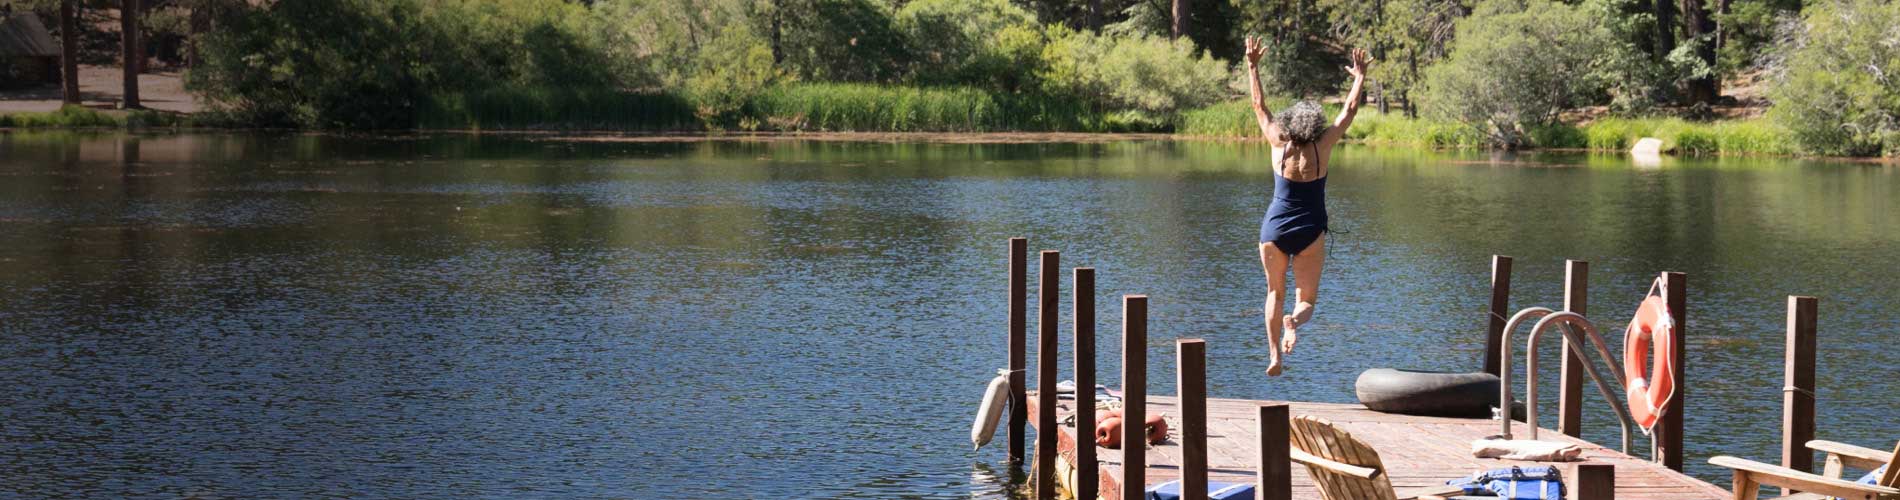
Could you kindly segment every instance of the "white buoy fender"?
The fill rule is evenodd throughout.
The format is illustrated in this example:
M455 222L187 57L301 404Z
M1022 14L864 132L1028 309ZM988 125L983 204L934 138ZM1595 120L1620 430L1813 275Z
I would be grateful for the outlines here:
M982 401L979 407L971 432L971 437L974 449L978 449L992 440L1004 409L1007 405L1009 393L1009 372L1005 370L998 370L998 375L989 383Z

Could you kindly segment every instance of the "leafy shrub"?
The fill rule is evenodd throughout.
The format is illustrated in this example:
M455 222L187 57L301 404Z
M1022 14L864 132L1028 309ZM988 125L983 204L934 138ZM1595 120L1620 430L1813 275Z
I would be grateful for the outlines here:
M1721 29L1724 42L1718 49L1718 68L1724 76L1732 76L1757 66L1763 53L1774 48L1776 30L1791 18L1798 17L1801 2L1797 0L1760 0L1729 3L1729 12L1716 14L1717 25Z
M1007 89L1021 88L1039 63L1043 37L1032 14L1006 0L917 0L905 4L895 15L896 27L913 44L916 55L915 79L927 83L988 84Z
M785 19L782 37L784 62L790 72L802 78L814 80L860 82L893 82L903 75L904 62L911 59L905 37L896 29L890 12L869 0L810 0L803 2L790 2L804 7Z
M1775 104L1770 117L1791 131L1796 144L1808 152L1836 155L1900 155L1900 80L1891 76L1900 71L1900 46L1892 43L1900 22L1900 3L1872 0L1833 0L1811 4L1804 13L1805 23L1788 45L1785 63L1769 94Z
M775 80L777 74L769 49L736 35L714 39L703 57L718 64L701 64L686 81L686 94L694 103L700 119L715 127L729 127L735 124L743 106Z
M1578 4L1581 10L1601 24L1606 36L1605 42L1589 76L1593 82L1601 82L1611 111L1624 116L1649 114L1657 106L1671 102L1675 97L1675 84L1682 69L1652 57L1657 21L1648 0L1588 0Z
M1043 51L1044 70L1040 76L1045 89L1057 94L1072 96L1119 109L1137 110L1157 115L1170 115L1180 110L1208 104L1226 95L1225 84L1229 65L1196 50L1191 42L1144 35L1116 37L1073 31L1059 26L1051 29L1048 44Z
M219 109L255 124L312 127L408 128L416 124L418 110L433 94L474 90L499 85L607 86L615 77L597 61L605 59L586 31L588 12L584 6L556 0L302 0L291 2L271 2L256 8L230 9L204 41L201 67L190 72L191 83Z
M1608 43L1608 35L1593 18L1579 8L1545 0L1529 0L1521 4L1510 0L1493 0L1482 4L1472 16L1458 23L1458 36L1446 61L1426 70L1420 101L1429 118L1462 123L1482 133L1492 145L1509 148L1527 145L1526 127L1555 123L1560 111L1602 89L1601 85L1579 75L1588 75L1596 57Z

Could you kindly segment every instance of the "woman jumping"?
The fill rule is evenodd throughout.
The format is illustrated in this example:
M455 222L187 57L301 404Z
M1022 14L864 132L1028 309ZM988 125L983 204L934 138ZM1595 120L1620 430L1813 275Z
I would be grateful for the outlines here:
M1290 353L1297 341L1296 330L1312 318L1325 253L1325 234L1329 228L1325 203L1325 184L1331 149L1342 140L1357 111L1369 58L1363 49L1353 49L1349 56L1352 65L1345 70L1355 78L1342 110L1329 128L1324 122L1322 107L1313 101L1298 101L1276 118L1266 107L1256 65L1266 49L1258 37L1248 37L1245 42L1252 107L1261 130L1271 146L1275 182L1273 199L1260 228L1259 256L1269 284L1265 302L1266 324L1271 355L1268 376L1279 376L1283 370L1283 353ZM1290 314L1284 314L1285 276L1290 263L1296 282L1296 305Z

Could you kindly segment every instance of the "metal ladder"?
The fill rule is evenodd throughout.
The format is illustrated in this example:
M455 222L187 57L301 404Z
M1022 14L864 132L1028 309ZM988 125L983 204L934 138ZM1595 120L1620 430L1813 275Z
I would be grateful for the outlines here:
M1622 452L1628 455L1631 442L1629 429L1634 420L1603 379L1586 346L1586 339L1609 368L1618 387L1628 387L1622 371L1594 324L1580 314L1567 311L1556 311L1543 307L1532 307L1520 311L1511 317L1504 328L1499 346L1500 380L1499 408L1503 439L1512 439L1511 338L1514 331L1525 321L1538 318L1526 343L1527 357L1526 373L1527 383L1525 403L1530 436L1533 440L1538 438L1537 388L1538 354L1535 345L1541 334L1553 326L1562 326L1564 342L1583 359L1586 373L1617 415L1622 434ZM1652 439L1652 460L1655 456L1655 444Z

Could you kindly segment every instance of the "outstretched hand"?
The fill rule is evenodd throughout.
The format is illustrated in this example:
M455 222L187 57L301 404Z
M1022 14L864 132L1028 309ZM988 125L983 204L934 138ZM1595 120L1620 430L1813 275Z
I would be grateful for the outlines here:
M1363 79L1370 64L1371 60L1367 52L1361 48L1355 48L1350 51L1349 58L1352 64L1345 68L1348 73L1354 77Z
M1245 53L1246 61L1250 64L1257 64L1267 50L1265 42L1260 37L1250 35L1245 37Z

